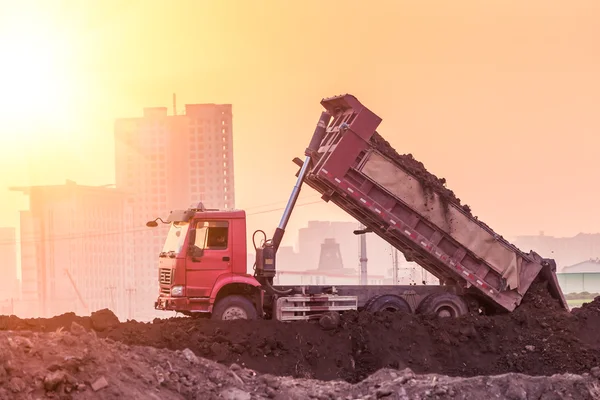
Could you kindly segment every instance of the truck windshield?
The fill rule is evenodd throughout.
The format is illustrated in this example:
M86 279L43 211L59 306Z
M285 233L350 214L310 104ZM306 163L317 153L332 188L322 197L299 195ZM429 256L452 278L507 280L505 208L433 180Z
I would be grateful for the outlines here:
M189 226L189 222L172 222L163 248L163 252L168 252L173 251L176 255L181 251L186 237Z

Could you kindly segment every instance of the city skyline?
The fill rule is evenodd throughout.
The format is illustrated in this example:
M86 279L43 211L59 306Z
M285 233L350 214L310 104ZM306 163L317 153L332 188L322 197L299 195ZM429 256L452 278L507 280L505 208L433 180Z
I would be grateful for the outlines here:
M147 229L145 222L158 216L165 216L169 211L202 201L210 207L235 208L232 131L233 117L231 104L211 104L186 104L184 114L177 114L174 103L173 115L169 115L166 107L144 107L142 116L114 119L116 184L97 186L82 185L67 179L64 184L12 187L11 191L24 193L30 205L21 211L18 229L6 228L0 232L5 246L19 247L18 262L8 264L19 270L21 289L18 297L21 316L55 315L70 311L87 314L91 310L109 307L122 318L134 316L147 320L166 314L151 307L158 293L157 258L165 238L165 229ZM12 237L18 230L19 241Z
M545 4L505 3L494 5L489 14L478 6L455 9L451 3L432 9L418 3L388 2L377 10L364 4L345 8L333 3L309 2L300 7L227 3L129 4L110 0L94 7L56 8L49 3L32 8L16 4L1 15L8 45L20 36L31 52L15 51L8 70L3 81L9 89L0 95L0 110L4 123L0 145L10 150L0 163L12 173L0 178L0 187L61 183L66 178L88 185L114 184L113 117L136 115L143 106L170 106L173 91L181 103L208 102L234 104L238 134L234 159L237 170L236 206L247 210L275 202L285 204L297 170L291 159L301 156L320 112L320 98L348 92L358 95L383 118L380 132L400 153L412 153L464 200L481 219L505 237L535 234L542 229L549 235L563 237L599 230L600 217L586 212L595 205L589 183L595 180L596 121L592 105L600 92L594 75L598 65L594 41L599 10L597 3L588 0L563 8ZM352 26L361 26L350 51L363 53L360 59L341 64L329 62L331 51L322 45L322 27L330 24L329 15L336 15ZM316 203L299 210L290 223L294 231L309 218L347 220L334 206ZM24 200L17 194L4 192L0 214L0 226L15 226ZM254 216L249 223L251 230L277 225L277 213ZM256 188L260 179L269 179L269 200ZM44 79L30 72L43 56ZM364 30L364 18L379 22L369 30ZM277 12L281 17L274 21L267 12Z
M210 208L233 208L235 204L233 153L233 112L231 104L185 104L183 113L178 112L175 93L171 113L167 107L143 107L143 116L116 118L114 126L116 187L127 193L127 201L132 207L132 226L143 227L147 221L166 216L170 210L185 208L202 200ZM148 305L155 301L159 289L157 277L157 256L162 250L168 226L161 226L155 229L141 229L133 233L132 264L136 286L136 314L151 317L165 314L153 310Z

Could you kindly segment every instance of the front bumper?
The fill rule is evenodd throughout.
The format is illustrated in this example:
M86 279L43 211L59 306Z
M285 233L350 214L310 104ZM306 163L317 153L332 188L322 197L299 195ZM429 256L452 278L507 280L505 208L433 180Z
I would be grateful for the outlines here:
M173 311L184 311L189 309L189 303L187 298L181 298L167 297L159 296L157 300L154 305L154 308L158 310Z
M163 294L158 297L154 304L154 308L157 310L170 311L174 311L183 313L194 312L211 312L212 310L210 299L206 298L197 298L191 299L187 297L175 297L167 296Z

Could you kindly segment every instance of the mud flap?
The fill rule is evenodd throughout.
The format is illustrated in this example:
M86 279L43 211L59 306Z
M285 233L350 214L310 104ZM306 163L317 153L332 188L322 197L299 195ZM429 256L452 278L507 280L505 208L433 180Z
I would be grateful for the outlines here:
M561 306L569 312L569 307L558 281L556 273L556 263L552 260L544 260L542 263L543 267L540 273L544 279L548 282L548 289L553 297L558 300Z

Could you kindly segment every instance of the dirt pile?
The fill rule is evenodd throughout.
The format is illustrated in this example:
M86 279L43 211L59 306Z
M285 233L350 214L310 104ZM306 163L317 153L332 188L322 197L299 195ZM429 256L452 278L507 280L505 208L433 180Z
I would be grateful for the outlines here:
M176 350L191 349L197 355L228 365L235 363L264 373L325 380L343 379L349 382L358 382L381 368L403 369L408 367L417 373L436 373L454 376L490 375L516 372L531 375L550 375L558 373L583 373L600 364L600 298L571 313L561 310L542 288L530 290L524 304L512 313L493 317L473 315L457 319L443 319L405 314L383 313L376 315L353 311L343 315L341 325L334 330L324 330L316 323L282 323L275 321L240 321L222 322L181 317L145 323L132 321L124 322L101 331L97 335L132 345L141 345ZM72 320L89 329L93 328L93 318L67 314L50 319L23 320L15 317L0 317L0 330L19 330L52 331L62 326L68 329Z
M233 363L229 368L199 357L190 350L177 351L133 346L98 338L94 331L89 332L74 322L69 329L50 333L14 332L0 332L0 399L25 399L48 398L73 399L208 399L248 400L257 399L406 399L479 399L487 397L514 399L550 399L575 398L584 400L596 398L600 395L600 386L597 379L600 374L599 368L584 376L568 375L535 378L514 374L494 377L452 378L436 375L417 376L409 368L401 371L383 370L354 385L341 381L319 381L263 375Z
M371 139L371 141L376 149L383 154L388 157L398 165L405 169L417 178L422 184L424 188L435 191L441 198L462 208L467 214L472 215L469 205L462 205L460 199L456 197L453 191L449 189L445 186L446 182L445 178L439 178L428 171L422 163L418 161L410 154L406 154L400 155L379 133L375 132Z

